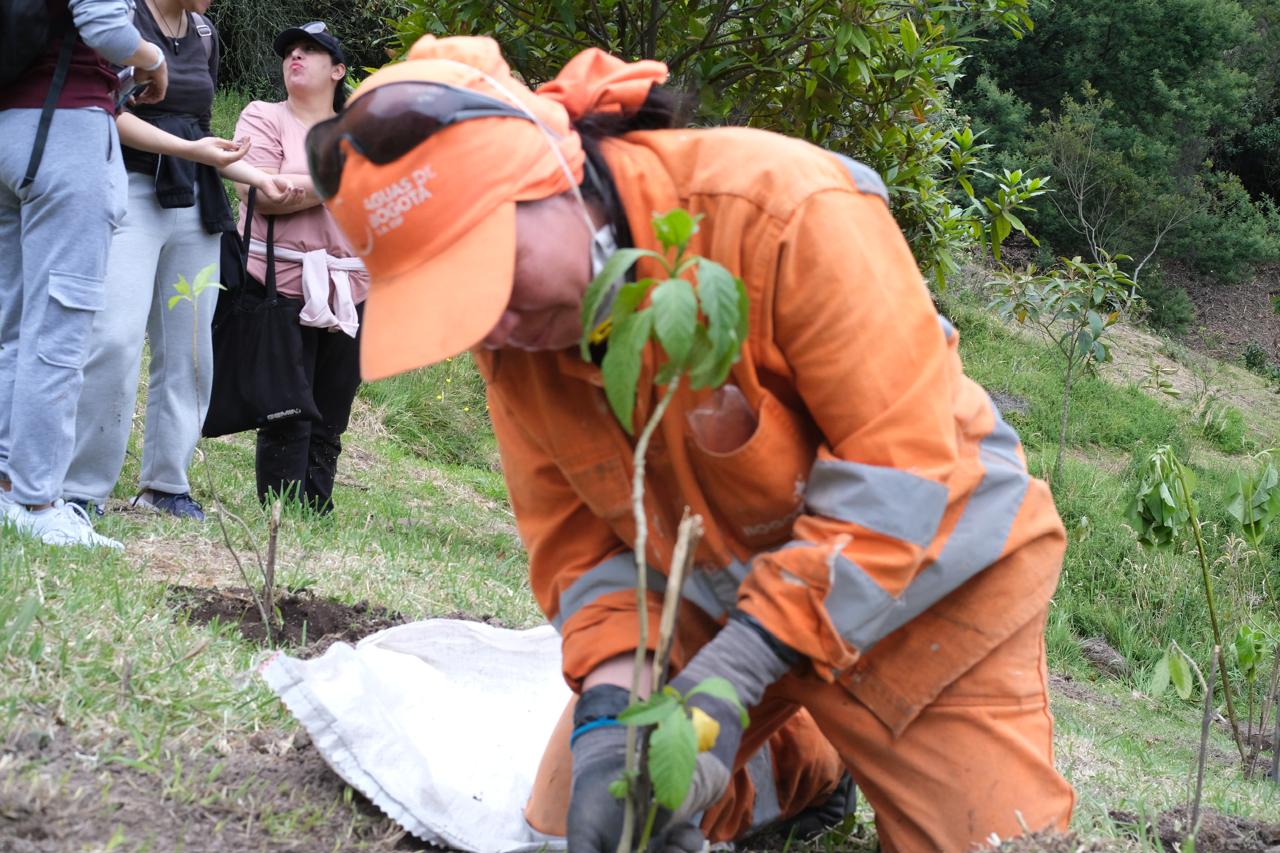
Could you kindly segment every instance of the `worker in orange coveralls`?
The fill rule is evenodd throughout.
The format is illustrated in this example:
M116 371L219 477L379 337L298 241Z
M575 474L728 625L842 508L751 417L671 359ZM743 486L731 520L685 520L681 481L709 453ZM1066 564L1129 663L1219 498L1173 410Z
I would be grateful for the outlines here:
M937 314L877 177L864 166L795 139L745 128L672 129L660 62L625 63L597 50L584 51L535 93L514 78L491 39L425 37L402 62L377 71L358 88L344 113L313 130L308 141L312 178L371 273L361 367L373 380L475 347L536 599L563 637L563 674L576 693L566 825L571 851L614 850L623 808L606 790L623 769L625 729L614 718L624 708L637 638L630 483L633 440L614 419L601 388L602 340L586 362L579 355L583 290L615 245L660 249L649 225L652 214L680 207L704 217L688 251L718 261L746 283L751 329L725 387L715 391L680 388L655 435L646 466L652 646L678 519L687 504L707 527L678 621L674 686L682 690L712 675L729 679L751 714L745 730L727 703L702 694L692 701L721 724L716 745L700 755L689 798L660 828L668 849L696 849L688 839L698 825L715 839L749 822L754 802L738 786L746 761L804 708L873 806L881 845L891 851L965 850L1030 830L1067 827L1075 795L1054 767L1043 632L1064 551L1065 534L1046 485L1028 475L1020 443L983 390L963 374L954 327ZM636 424L652 411L658 355L652 345L643 357ZM557 799L554 742L529 813ZM638 276L659 274L642 259Z

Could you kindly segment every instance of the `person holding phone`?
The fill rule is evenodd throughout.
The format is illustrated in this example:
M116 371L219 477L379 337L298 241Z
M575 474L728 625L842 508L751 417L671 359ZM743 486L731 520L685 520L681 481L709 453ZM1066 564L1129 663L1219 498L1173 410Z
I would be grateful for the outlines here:
M161 46L169 72L169 86L161 101L146 93L117 117L128 180L128 207L111 246L106 306L95 321L76 424L75 449L63 487L64 497L99 515L123 468L132 419L144 340L150 342L150 364L139 490L133 505L182 518L202 521L203 509L191 495L187 472L209 400L212 376L211 319L217 291L211 288L194 299L168 305L180 276L191 282L204 268L219 263L221 234L235 227L219 175L257 186L265 197L283 201L295 195L287 179L276 178L240 161L250 148L246 141L229 141L210 135L219 56L216 32L204 14L211 0L140 0L135 22L143 34Z
M112 230L123 214L125 177L118 136L112 116L117 79L109 63L134 66L136 79L149 85L140 102L162 100L169 80L165 53L134 27L126 0L49 0L51 40L41 55L0 93L0 315L0 520L31 538L56 546L120 547L120 543L97 534L80 507L60 500L64 475L72 455L76 410L91 327L106 298L105 272ZM43 105L55 86L60 65L66 72L41 134Z

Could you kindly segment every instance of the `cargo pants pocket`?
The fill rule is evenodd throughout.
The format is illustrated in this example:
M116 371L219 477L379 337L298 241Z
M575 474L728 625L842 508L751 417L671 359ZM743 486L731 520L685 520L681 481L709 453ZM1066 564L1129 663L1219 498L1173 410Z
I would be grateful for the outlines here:
M95 315L105 307L104 280L64 272L50 271L48 286L48 301L40 327L36 350L40 360L52 366L80 370L86 361L89 342Z

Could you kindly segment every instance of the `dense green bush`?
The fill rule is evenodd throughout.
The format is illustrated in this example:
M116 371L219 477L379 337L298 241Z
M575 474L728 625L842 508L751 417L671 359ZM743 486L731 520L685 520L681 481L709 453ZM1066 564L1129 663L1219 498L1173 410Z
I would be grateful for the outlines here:
M445 4L422 0L405 0L408 11L398 25L404 48L423 34L492 34L501 44L515 71L534 85L552 78L570 57L591 45L628 59L656 58L668 63L672 85L697 99L695 123L749 125L795 135L861 159L885 177L896 217L925 271L940 284L958 270L957 255L976 241L994 249L1022 224L1017 217L1027 199L1032 175L1018 172L1002 191L996 178L987 183L990 205L971 191L986 166L986 145L974 140L950 102L950 89L963 75L969 44L982 26L1017 37L1029 27L1028 0L982 0L964 3L942 0L836 2L686 3L653 4L644 0L593 0L589 3L538 0L521 4L468 0Z
M351 69L382 65L387 59L386 48L394 31L393 21L401 12L401 3L396 0L361 0L351 3L334 0L222 0L210 6L209 15L218 29L222 44L220 82L222 86L241 90L255 98L279 100L283 95L280 60L272 49L274 38L283 29L316 20L322 20L342 43Z
M1195 318L1195 306L1187 292L1183 287L1168 282L1159 266L1147 270L1138 289L1147 306L1145 321L1155 328L1175 334L1183 334Z

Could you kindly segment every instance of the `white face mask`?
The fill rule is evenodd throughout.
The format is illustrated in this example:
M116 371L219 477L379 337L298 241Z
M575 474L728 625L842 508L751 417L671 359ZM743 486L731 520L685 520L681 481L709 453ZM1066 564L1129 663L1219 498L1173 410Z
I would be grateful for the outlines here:
M606 225L594 231L592 238L591 252L592 272L593 278L600 274L609 258L617 249L617 245L615 231L611 225Z

